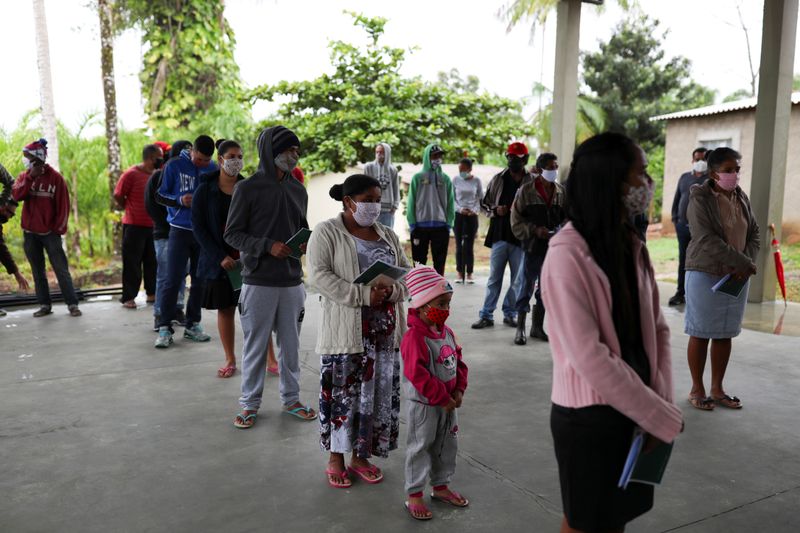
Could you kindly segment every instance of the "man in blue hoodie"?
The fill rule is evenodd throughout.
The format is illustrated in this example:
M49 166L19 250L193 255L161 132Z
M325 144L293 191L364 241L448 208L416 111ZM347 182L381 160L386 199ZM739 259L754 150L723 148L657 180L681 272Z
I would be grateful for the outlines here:
M168 348L173 342L172 320L175 318L178 292L186 273L185 268L188 259L190 261L191 288L186 310L184 338L198 342L206 342L211 339L203 330L200 324L203 289L202 281L196 277L197 264L199 256L199 246L195 240L192 231L191 208L192 197L200 182L200 174L216 170L216 164L211 161L215 149L214 140L204 134L195 140L191 149L183 150L178 157L171 160L163 167L161 184L157 193L157 201L167 207L167 220L170 226L167 263L167 275L163 288L158 297L158 305L161 311L159 326L159 336L155 342L155 348Z

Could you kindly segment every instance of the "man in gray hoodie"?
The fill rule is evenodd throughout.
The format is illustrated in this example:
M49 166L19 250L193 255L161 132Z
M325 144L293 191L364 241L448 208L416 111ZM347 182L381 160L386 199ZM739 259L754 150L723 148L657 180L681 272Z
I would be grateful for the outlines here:
M387 143L379 143L375 149L375 153L376 157L374 161L366 164L363 173L378 180L380 184L382 193L381 198L381 213L377 221L390 228L393 228L394 222L394 217L400 201L399 180L397 167L393 166L391 157L392 151L391 146Z
M304 186L290 175L299 160L299 138L282 125L262 130L257 142L260 160L258 172L235 186L224 235L225 241L241 253L243 283L239 303L244 340L242 360L241 413L235 417L234 425L245 430L255 423L257 411L260 407L265 377L267 348L271 331L276 331L279 350L280 374L280 396L285 411L304 420L314 420L317 412L299 402L299 332L304 313L305 294L301 261L289 255L293 251L285 244L299 229L309 227L306 218L308 197Z

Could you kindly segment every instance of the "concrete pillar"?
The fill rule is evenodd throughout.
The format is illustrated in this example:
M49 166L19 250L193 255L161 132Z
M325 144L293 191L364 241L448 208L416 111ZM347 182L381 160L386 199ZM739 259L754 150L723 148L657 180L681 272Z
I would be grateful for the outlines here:
M749 298L751 302L774 301L776 294L776 279L769 234L769 224L774 222L779 229L782 221L791 105L791 95L798 12L798 0L765 0L762 37L762 45L752 167L752 181L750 195L753 210L761 232L761 247L757 262L758 275L752 280Z
M581 6L581 0L561 0L557 7L557 23L555 68L551 125L551 135L550 148L559 158L562 181L566 177L575 147L578 81L579 41Z

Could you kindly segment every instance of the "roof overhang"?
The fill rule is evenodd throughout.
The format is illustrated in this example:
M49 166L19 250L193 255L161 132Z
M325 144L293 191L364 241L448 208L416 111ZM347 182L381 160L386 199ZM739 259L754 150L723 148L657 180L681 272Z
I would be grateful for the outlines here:
M725 113L744 110L755 109L757 102L757 98L752 97L750 98L692 109L651 117L651 121L669 120L699 117ZM791 93L791 101L793 105L800 104L800 91Z

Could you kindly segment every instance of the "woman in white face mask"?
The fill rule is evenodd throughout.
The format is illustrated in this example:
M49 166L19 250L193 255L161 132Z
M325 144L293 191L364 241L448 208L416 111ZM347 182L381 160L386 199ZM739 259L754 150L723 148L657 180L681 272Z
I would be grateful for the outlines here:
M399 347L405 329L404 304L408 293L402 282L373 286L353 283L355 279L377 261L394 266L411 267L397 236L390 228L376 222L381 212L381 184L373 177L357 174L347 178L344 183L331 188L330 196L344 206L341 214L316 226L308 243L307 264L309 282L317 288L322 296L323 313L318 332L316 350L321 358L321 386L319 412L322 449L330 452L326 472L328 483L334 488L346 488L352 485L351 475L372 485L384 479L381 470L367 460L372 456L387 457L390 450L396 449L399 429L400 367ZM349 466L345 466L345 454L350 454Z

